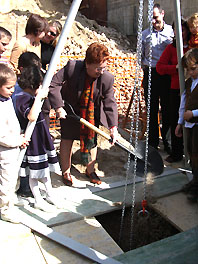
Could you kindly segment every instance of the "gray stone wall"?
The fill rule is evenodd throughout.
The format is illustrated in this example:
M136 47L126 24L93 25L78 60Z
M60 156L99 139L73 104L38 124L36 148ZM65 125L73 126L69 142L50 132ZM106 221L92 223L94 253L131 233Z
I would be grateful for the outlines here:
M131 38L135 38L137 34L138 15L139 5L139 0L107 0L107 15L108 25L117 29ZM184 17L187 17L196 12L198 12L198 0L180 0L181 6L181 12ZM165 20L168 24L172 24L174 20L174 0L160 0L156 2L162 5L162 6L165 11ZM147 12L148 0L144 0L144 18L143 27L146 28L147 26Z

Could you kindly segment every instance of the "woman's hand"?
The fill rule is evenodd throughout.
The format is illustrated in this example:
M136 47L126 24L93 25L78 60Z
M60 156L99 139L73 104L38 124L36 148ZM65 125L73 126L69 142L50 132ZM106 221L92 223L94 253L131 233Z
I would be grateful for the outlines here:
M67 115L67 114L65 110L63 109L65 108L59 107L61 108L57 108L56 111L56 115L58 119L62 119L60 118L65 119Z
M112 139L112 143L113 145L116 141L118 137L118 131L116 126L112 126L114 127L110 128L110 135Z

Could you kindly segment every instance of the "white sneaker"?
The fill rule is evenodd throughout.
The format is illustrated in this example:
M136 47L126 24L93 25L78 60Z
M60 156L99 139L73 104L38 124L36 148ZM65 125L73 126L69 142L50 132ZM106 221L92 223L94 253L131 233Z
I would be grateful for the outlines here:
M55 205L53 206L57 206L55 207L59 209L64 209L64 205L63 202L64 204L63 200L62 202L58 199L52 196L47 195L46 197L46 201L49 203Z
M41 210L45 212L49 212L50 213L55 211L55 208L51 205L45 201L43 201L38 203L36 202L35 201L34 208L37 209Z
M1 218L2 220L17 224L21 223L20 222L21 217L20 216L20 211L15 207L10 208L12 209L8 209L3 212L1 212Z
M29 205L29 202L27 200L20 198L22 197L17 197L17 195L14 201L14 205L21 207L23 207Z

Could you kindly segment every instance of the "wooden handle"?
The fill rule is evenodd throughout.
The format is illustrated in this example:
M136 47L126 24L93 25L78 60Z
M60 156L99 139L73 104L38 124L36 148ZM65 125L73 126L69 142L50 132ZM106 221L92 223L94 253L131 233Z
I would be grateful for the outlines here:
M102 131L98 128L90 123L86 120L82 118L80 118L80 122L97 133L98 134L99 134L108 140L111 140L111 137L106 133Z
M109 135L98 128L90 123L86 120L82 118L80 118L80 122L97 133L98 134L100 135L109 141L111 140L111 139L110 135ZM129 152L134 155L138 155L136 156L140 159L144 159L143 158L140 154L136 152L134 147L129 143L127 141L127 146L124 145L120 142L117 141L114 143L126 151Z

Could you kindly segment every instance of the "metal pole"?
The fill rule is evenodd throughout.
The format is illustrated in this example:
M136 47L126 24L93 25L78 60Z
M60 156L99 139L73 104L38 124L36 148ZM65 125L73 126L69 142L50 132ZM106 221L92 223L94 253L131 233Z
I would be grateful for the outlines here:
M174 5L175 21L176 39L177 56L178 60L178 70L179 76L180 92L180 96L181 96L185 88L185 86L184 71L181 63L181 59L183 56L183 43L181 25L181 16L180 1L178 0L174 0ZM185 163L185 167L188 167L188 160L187 145L187 141L185 128L183 128L183 135L184 147Z
M176 43L178 63L179 82L180 84L180 94L181 96L185 88L184 72L183 69L181 62L181 58L183 57L183 41L182 37L181 22L181 17L180 2L179 0L175 0L173 1L174 3L175 21L176 39Z
M52 57L50 62L48 70L44 78L43 84L42 85L42 89L47 89L50 85L53 76L56 70L57 65L60 59L60 56L62 52L63 51L67 36L68 36L71 28L76 16L80 6L82 0L73 0L72 4L68 13L68 15L62 31L57 45L55 49ZM34 129L36 122L36 121L32 122L29 122L26 129L25 133L26 139L30 139ZM26 148L21 150L18 159L18 166L20 167L21 164L26 151ZM38 108L38 116L40 112L43 102L41 102L41 104Z

